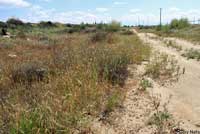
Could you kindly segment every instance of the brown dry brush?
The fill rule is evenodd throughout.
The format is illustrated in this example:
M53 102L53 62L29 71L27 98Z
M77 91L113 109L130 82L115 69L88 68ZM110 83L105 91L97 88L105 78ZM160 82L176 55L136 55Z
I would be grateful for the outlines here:
M24 39L12 39L8 41L1 40L0 43L9 42L11 47L0 48L0 56L2 57L0 60L0 121L0 133L11 133L15 134L20 133L71 133L76 131L81 132L89 132L90 128L88 125L89 121L89 117L98 117L102 113L109 114L121 101L125 93L122 89L123 86L128 74L127 68L129 64L138 64L149 57L150 52L150 48L144 45L138 40L136 36L113 36L112 39L117 38L118 43L110 43L107 36L99 37L96 35L92 36L87 34L72 34L68 35L56 35L47 37L54 42L48 45L40 45L45 42L37 39L41 37L30 38L29 42ZM17 54L14 58L7 55L11 53ZM101 42L101 38L105 38L106 42ZM96 45L94 45L94 39Z

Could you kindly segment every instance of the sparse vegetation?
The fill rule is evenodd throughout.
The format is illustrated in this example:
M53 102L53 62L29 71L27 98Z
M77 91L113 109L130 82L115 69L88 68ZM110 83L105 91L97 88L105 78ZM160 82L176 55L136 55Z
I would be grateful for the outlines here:
M190 49L189 50L185 50L187 51L183 54L181 55L187 58L188 59L195 59L199 61L200 59L200 50Z
M1 58L0 61L0 102L1 106L0 113L0 133L10 133L14 134L23 133L74 133L72 132L86 133L91 131L88 125L90 118L94 118L99 117L102 112L108 114L121 103L125 95L125 91L122 88L128 76L127 68L129 64L140 64L143 60L147 60L150 56L151 49L140 41L136 35L121 35L117 31L121 29L119 23L113 23L108 26L109 32L102 30L100 34L84 33L85 28L78 32L68 33L68 32L60 34L65 29L69 28L62 25L50 26L47 28L41 27L37 24L33 25L27 29L22 26L13 27L8 29L12 34L16 33L23 32L22 36L15 36L12 38L0 38L0 53ZM69 27L74 29L73 25ZM88 28L86 24L81 24L86 26ZM77 25L76 27L81 27Z
M107 39L108 34L105 32L98 32L94 34L93 34L91 38L91 41L95 43L96 42L100 42L108 40Z
M157 56L156 54L147 66L146 69L146 75L147 75L153 78L154 79L159 80L159 81L164 83L165 80L169 80L170 79L178 76L179 74L180 68L177 63L177 61L167 55L163 54L157 54Z
M168 48L169 47L176 49L177 51L181 51L182 50L182 46L178 45L174 42L170 40L165 42Z
M159 100L156 100L159 98L153 98L153 104L155 111L154 113L150 118L148 122L148 125L155 125L156 127L156 134L171 133L173 132L173 128L175 127L175 124L172 118L172 116L168 111L166 107L169 102L165 103L162 107L160 104Z
M113 21L106 26L106 31L109 32L115 32L119 31L121 27L121 23L116 21Z
M146 89L152 87L153 86L151 82L147 79L143 79L140 81L140 85L139 90L145 91Z
M188 20L187 19L183 19L177 20L179 19L175 19L170 23L171 24L163 25L161 29L158 30L155 26L149 27L145 29L143 28L139 31L146 32L154 33L160 36L167 37L175 37L185 39L193 42L199 44L200 42L200 37L199 39L200 33L200 25L196 24L194 25L190 24Z
M124 29L126 30L122 31L122 34L125 35L133 35L134 34L133 31L132 31L129 29Z

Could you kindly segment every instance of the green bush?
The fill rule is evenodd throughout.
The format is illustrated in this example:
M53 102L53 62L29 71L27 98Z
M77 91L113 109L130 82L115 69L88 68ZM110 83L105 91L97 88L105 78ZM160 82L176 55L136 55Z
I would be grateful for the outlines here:
M44 22L46 21L41 21L38 25L42 28L56 27L56 24L50 21Z
M161 27L163 28L161 30L165 33L169 33L170 31L170 26L169 25L165 25Z
M100 23L96 25L97 29L100 30L105 30L106 26L106 24L102 23Z
M81 23L80 26L80 30L85 30L87 25L88 24Z
M41 133L43 134L47 133L46 130L47 126L45 126L46 124L42 118L40 118L41 114L40 112L40 114L36 112L30 112L32 113L28 113L30 114L28 115L23 114L20 119L16 126L13 126L11 129L10 133L13 134L30 134Z
M147 88L152 87L152 83L147 79L142 79L140 82L140 88L139 89L143 91L145 91Z
M3 28L7 27L6 23L1 21L0 22L0 28Z
M119 31L121 27L121 23L116 21L112 21L111 23L107 24L106 29L107 32L115 32Z
M189 22L187 18L183 18L179 20L177 19L173 19L170 24L170 28L173 29L180 29L185 28L190 26Z
M0 32L0 35L7 35L7 29L3 28L2 28Z
M20 26L20 25L24 25L23 21L19 20L21 19L13 18L9 18L11 19L8 19L6 23L9 25Z

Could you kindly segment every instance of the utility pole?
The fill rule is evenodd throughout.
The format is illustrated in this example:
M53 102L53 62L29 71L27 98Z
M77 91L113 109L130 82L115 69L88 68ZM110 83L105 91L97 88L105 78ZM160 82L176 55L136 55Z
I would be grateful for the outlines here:
M162 26L162 8L160 8L160 29Z
M138 26L140 26L140 17L138 15Z

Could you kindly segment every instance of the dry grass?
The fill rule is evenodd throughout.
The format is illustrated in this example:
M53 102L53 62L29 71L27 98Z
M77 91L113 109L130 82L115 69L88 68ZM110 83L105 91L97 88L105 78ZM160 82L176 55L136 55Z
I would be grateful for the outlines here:
M185 57L189 60L190 59L194 59L198 61L200 60L200 50L190 49L188 50L186 50L184 54L181 55Z
M174 59L174 58L164 54L159 54L161 53L157 54L152 58L150 62L146 67L146 75L156 80L162 84L166 83L168 81L170 82L178 79L180 74L180 66L178 64L177 60Z
M182 51L183 47L182 49L182 46L178 45L173 41L169 41L171 40L167 41L164 41L167 47L175 49L177 51Z
M127 68L128 64L139 64L144 60L148 60L150 53L150 48L142 44L135 35L127 36L121 36L117 33L112 33L112 35L104 37L106 41L95 40L95 42L91 41L91 37L96 35L74 33L76 34L65 34L61 35L55 34L47 34L46 36L31 34L27 34L26 38L0 39L0 68L0 129L0 133L11 133L15 134L20 133L72 133L76 131L83 133L91 131L88 125L89 117L97 117L103 112L107 114L122 102L125 92L122 88L128 75Z

